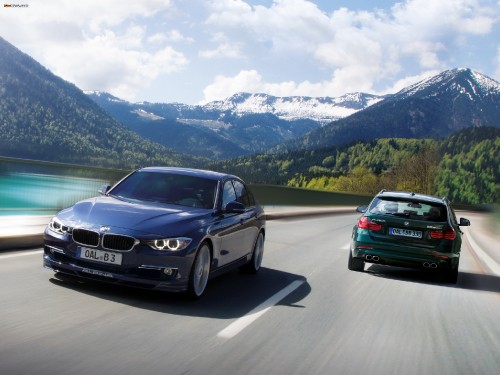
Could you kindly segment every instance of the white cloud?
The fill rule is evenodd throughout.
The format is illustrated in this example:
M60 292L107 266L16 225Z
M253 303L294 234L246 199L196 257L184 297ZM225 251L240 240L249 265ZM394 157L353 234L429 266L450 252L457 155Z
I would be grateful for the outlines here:
M228 76L220 75L216 77L212 83L203 90L204 97L201 103L205 103L226 98L237 92L264 93L277 96L339 96L348 92L358 91L359 87L359 83L352 85L353 89L349 89L349 82L354 82L353 78L357 77L359 72L355 70L350 70L346 69L341 71L336 77L330 81L325 81L314 83L307 81L303 81L299 83L292 81L286 81L274 83L265 82L261 74L254 70L249 70L241 71L235 76ZM365 89L359 91L370 91L371 87L371 83L367 81Z
M2 35L7 39L16 40L20 43L25 44L58 40L80 40L87 35L95 35L119 25L129 19L150 17L159 12L165 11L171 8L171 0L145 0L141 1L123 0L108 0L104 2L97 0L74 1L62 0L51 0L49 1L29 2L29 7L24 10L15 12L0 12L0 18L2 26Z
M120 0L108 0L104 2L97 0L75 1L53 0L46 2L30 3L26 11L19 17L21 12L17 12L17 18L4 12L0 19L2 33L6 38L24 50L30 51L30 54L56 74L84 89L95 89L104 90L125 99L133 99L136 92L147 86L160 75L180 71L188 62L185 56L165 43L182 36L173 30L168 33L157 33L148 37L145 23L141 22L171 8L171 0L146 0L142 1Z
M199 52L199 56L201 57L210 59L215 58L242 58L241 49L241 44L235 44L223 43L219 45L218 44L217 48L209 50L203 50Z
M72 82L77 82L79 87L83 89L95 89L107 91L123 99L135 99L134 94L161 74L176 72L188 63L183 55L169 47L167 47L150 52L133 49L125 48L126 40L131 40L130 45L134 45L134 38L117 37L110 32L105 35L93 38L73 46L52 45L45 51L47 60L57 60L58 63L54 73ZM68 55L68 46L71 51Z
M442 71L434 70L429 70L417 75L409 76L403 78L397 81L390 87L383 91L376 93L380 95L396 93L405 88L411 85L424 80L432 77L440 73Z
M287 51L291 50L303 52L312 50L312 44L318 40L326 40L330 32L329 19L316 5L311 2L303 0L276 0L269 8L259 5L252 7L240 0L226 0L224 1L214 1L210 3L212 12L206 20L206 24L214 29L214 33L223 32L230 38L249 43L263 43L271 42L273 49Z
M181 93L195 102L203 89L204 100L221 99L237 91L264 92L280 96L297 95L336 96L355 91L380 93L397 87L401 82L412 83L423 74L442 71L465 61L467 54L476 66L492 66L496 57L496 79L500 77L500 52L495 51L496 41L483 48L469 48L474 42L492 40L500 19L498 0L394 0L392 7L376 8L380 3L354 1L352 9L336 7L328 2L328 11L324 11L327 1L289 0L116 0L92 0L80 1L60 0L38 1L32 0L27 8L0 12L0 35L58 75L84 89L102 89L129 100L144 100L134 96L138 93L150 95L146 100L160 101L168 95L177 102ZM476 58L478 51L484 51L486 57Z
M217 33L212 36L212 42L218 44L216 48L212 49L207 49L199 51L199 56L205 58L209 59L216 58L223 58L238 59L243 57L241 49L242 49L242 44L237 42L229 42L223 33Z
M260 6L252 7L240 0L232 1L212 1L212 13L207 19L207 24L217 33L224 33L229 45L231 40L239 41L242 49L249 49L252 44L270 44L269 54L310 54L323 66L331 71L331 79L312 83L308 79L302 82L264 83L260 74L243 71L233 77L218 77L204 92L206 100L213 100L215 93L225 91L221 82L230 87L236 86L242 91L258 90L275 94L282 87L289 89L288 95L339 95L352 91L374 91L378 85L399 75L405 66L408 78L401 78L401 82L411 82L423 72L438 71L448 68L452 61L447 59L457 45L467 43L467 37L490 33L498 17L498 10L494 11L476 0L409 0L395 4L390 10L356 11L340 8L329 14L322 11L312 2L304 0L275 0L270 7ZM249 87L244 87L246 81Z
M166 32L159 32L149 36L145 39L148 44L157 45L164 45L168 43L183 43L190 44L194 42L194 39L188 36L183 35L178 29L173 29Z
M263 86L262 78L258 72L254 70L249 71L242 71L237 75L233 77L229 77L221 75L216 76L213 83L208 86L203 90L204 96L203 102L208 102L225 98L235 93L243 91L248 92L259 92Z

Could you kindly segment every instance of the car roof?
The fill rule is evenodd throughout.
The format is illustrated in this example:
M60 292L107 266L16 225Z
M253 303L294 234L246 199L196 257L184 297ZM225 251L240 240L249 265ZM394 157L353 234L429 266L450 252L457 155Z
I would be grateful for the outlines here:
M229 174L206 170L190 168L174 167L145 167L137 170L138 171L145 171L166 173L170 173L186 175L200 177L208 179L217 180L222 180L228 178L239 178L235 176Z
M377 194L377 197L397 198L400 199L416 200L428 202L446 204L447 202L445 198L440 198L435 196L410 192L400 191L387 191L383 190Z

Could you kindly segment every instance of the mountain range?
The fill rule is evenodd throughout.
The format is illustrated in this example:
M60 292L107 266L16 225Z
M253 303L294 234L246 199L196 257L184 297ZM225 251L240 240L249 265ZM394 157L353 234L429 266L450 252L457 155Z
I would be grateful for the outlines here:
M395 94L383 96L360 93L348 94L338 98L276 97L264 94L238 93L224 100L196 106L174 103L130 103L101 92L86 92L90 97L119 121L142 136L173 148L177 151L219 159L223 159L259 152L282 152L288 150L320 148L360 141L368 141L380 138L443 138L459 130L473 126L489 126L500 127L500 83L471 69L452 69L410 86Z
M87 95L120 122L143 137L167 146L179 152L219 159L224 159L264 151L273 146L298 137L308 132L361 110L383 99L379 96L361 93L348 94L338 98L322 97L318 98L297 96L293 97L277 97L265 94L238 93L224 100L211 102L204 105L189 105L177 103L131 103L115 97L108 93L95 91L86 91Z
M140 165L161 164L191 166L206 165L208 160L225 159L257 152L275 153L292 150L324 148L363 140L367 141L382 138L443 138L460 129L483 126L500 127L500 84L494 80L470 69L458 69L450 70L406 88L395 94L382 97L363 93L355 93L336 98L286 97L281 98L263 94L238 93L224 100L195 106L176 103L130 103L102 92L83 92L72 84L56 76L30 57L0 38L0 155L53 161L129 168Z
M368 141L381 138L444 138L459 130L471 127L487 126L500 127L500 83L473 70L465 68L449 70L410 86L361 111L312 131L303 136L281 145L273 150L277 152L285 150L319 148L350 143L356 141Z

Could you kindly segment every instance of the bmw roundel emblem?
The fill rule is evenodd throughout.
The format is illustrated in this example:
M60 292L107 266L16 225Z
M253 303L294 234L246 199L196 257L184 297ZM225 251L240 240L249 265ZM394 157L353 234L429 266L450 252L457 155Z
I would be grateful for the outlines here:
M407 221L405 221L404 224L405 226L409 226L410 223Z
M106 232L110 230L110 227L108 226L101 226L100 228L100 232Z

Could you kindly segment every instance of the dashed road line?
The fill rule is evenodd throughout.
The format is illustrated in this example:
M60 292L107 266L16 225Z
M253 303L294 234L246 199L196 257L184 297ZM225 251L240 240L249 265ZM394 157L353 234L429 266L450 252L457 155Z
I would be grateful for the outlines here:
M232 338L242 331L260 317L272 308L276 304L303 284L306 280L296 280L283 289L269 298L251 311L231 324L217 334L217 337L228 339Z

